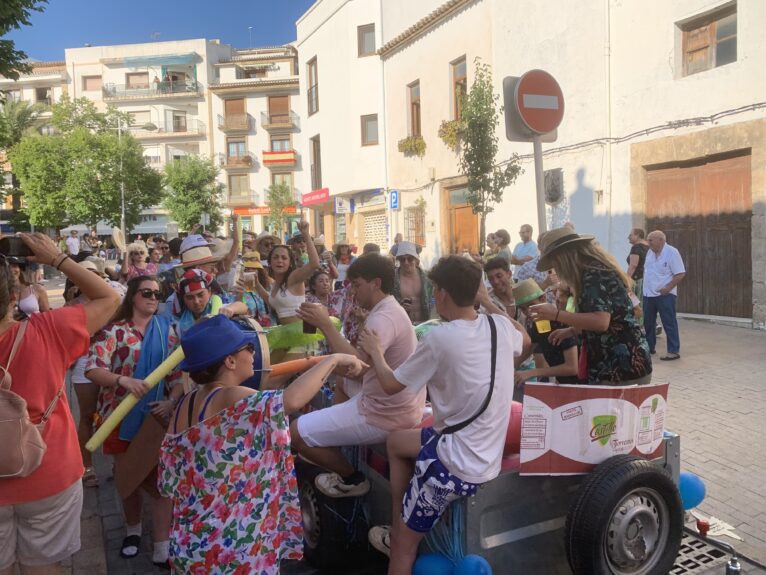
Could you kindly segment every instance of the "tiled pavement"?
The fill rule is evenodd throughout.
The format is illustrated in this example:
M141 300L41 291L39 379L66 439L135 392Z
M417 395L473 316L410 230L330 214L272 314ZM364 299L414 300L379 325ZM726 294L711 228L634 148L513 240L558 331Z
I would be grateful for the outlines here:
M746 555L766 564L766 333L690 320L681 320L682 359L671 362L655 361L654 381L666 380L671 383L668 428L681 434L683 469L704 477L708 496L698 509L705 515L712 515L732 525L743 541L722 538ZM119 558L118 549L124 534L124 527L113 483L109 478L110 464L107 458L98 457L97 470L101 478L101 488L87 490L82 520L83 548L73 559L70 569L73 575L116 575L162 573L152 566L148 523L144 528L145 535L140 557L129 561ZM293 565L282 572L311 574L312 570ZM660 337L657 348L661 356L665 340Z

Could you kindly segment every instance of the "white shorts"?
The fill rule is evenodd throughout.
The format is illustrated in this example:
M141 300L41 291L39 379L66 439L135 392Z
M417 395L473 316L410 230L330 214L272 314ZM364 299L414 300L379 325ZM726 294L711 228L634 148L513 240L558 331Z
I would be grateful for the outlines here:
M72 367L71 378L72 383L77 384L92 384L91 380L88 379L85 375L85 367L89 357L86 353L86 355L82 356L76 360Z
M368 424L364 415L359 413L358 403L360 395L356 396L347 401L324 409L311 412L300 417L297 421L297 426L300 436L309 447L335 447L355 445L363 445L381 443L385 441L389 432L378 427Z
M15 505L0 506L0 570L7 568L17 562L30 567L54 564L69 558L80 549L80 523L83 500L83 483L79 480L61 492L44 499Z

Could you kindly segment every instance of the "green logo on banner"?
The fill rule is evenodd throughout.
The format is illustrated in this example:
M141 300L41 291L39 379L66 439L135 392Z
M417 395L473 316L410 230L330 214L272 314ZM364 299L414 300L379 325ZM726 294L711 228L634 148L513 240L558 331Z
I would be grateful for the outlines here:
M599 415L592 418L593 426L590 432L591 441L593 442L598 441L603 446L607 445L609 439L615 432L616 429L617 415Z

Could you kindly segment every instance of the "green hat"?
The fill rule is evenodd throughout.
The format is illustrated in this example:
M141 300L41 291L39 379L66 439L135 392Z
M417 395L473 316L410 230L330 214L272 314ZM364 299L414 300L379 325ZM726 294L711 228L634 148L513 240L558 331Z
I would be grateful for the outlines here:
M520 282L513 287L513 295L517 305L520 306L524 305L539 298L545 294L534 279L529 278Z

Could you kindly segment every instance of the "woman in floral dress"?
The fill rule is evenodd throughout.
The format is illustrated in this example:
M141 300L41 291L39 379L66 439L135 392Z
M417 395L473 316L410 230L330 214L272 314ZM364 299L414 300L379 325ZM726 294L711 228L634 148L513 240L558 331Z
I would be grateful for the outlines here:
M160 418L169 416L182 392L179 370L173 373L151 391L144 379L177 347L178 339L169 319L156 314L160 295L158 282L152 277L140 276L128 281L126 295L112 322L95 334L84 370L86 377L100 387L97 408L99 421L103 422L130 392L141 400L103 444L103 452L115 456L115 475L127 472L121 465L121 461L143 421L150 411ZM168 553L168 535L171 517L170 501L157 493L155 473L151 472L142 485L152 498L152 523L154 546L153 561L159 565L167 565ZM138 556L142 530L141 517L143 504L142 489L138 488L121 502L126 517L127 533L119 553L124 559Z
M349 374L358 375L366 366L351 355L333 354L282 390L256 391L239 385L253 375L252 356L257 335L240 330L232 321L222 316L215 316L193 326L181 339L185 357L180 368L188 372L200 387L179 402L161 449L159 487L162 493L173 499L173 524L171 532L171 559L174 572L188 574L240 574L279 575L281 559L301 559L303 535L295 474L290 448L288 414L300 409L313 398L331 372L337 368L345 368Z
M604 385L643 385L651 382L652 364L648 345L640 324L635 315L629 295L632 289L632 281L613 257L593 241L594 236L578 235L569 226L550 231L545 235L538 270L555 269L558 275L571 289L576 307L574 313L549 303L533 305L530 309L530 319L557 321L572 327L553 331L550 336L553 344L579 333L583 334L578 378L585 383Z

